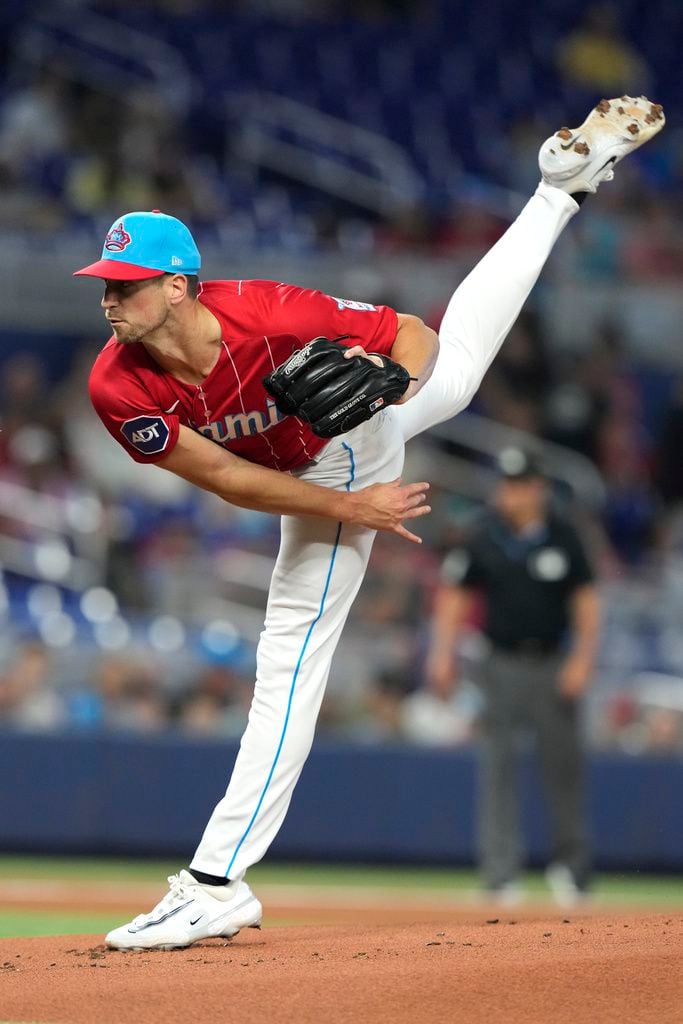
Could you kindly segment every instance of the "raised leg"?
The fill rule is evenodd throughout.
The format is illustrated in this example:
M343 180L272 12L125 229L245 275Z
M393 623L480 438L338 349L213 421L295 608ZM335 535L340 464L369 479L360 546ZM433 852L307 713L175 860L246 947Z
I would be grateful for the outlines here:
M485 373L522 308L562 230L579 208L575 200L564 192L541 182L535 193L512 225L458 287L450 301L439 330L440 352L432 377L413 400L392 409L406 440L436 424L454 416L467 406L478 389Z

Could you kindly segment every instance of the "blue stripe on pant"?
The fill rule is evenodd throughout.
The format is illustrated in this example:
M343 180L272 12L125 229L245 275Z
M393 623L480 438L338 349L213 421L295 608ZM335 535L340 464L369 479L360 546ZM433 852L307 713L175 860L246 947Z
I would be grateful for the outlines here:
M286 714L280 738L271 768L251 819L235 850L225 873L228 878L235 861L256 820L271 782L280 757L289 723L293 698L302 662L312 634L315 627L324 613L325 603L330 584L342 529L342 523L338 523L336 534L319 609L306 634L293 675L288 697ZM344 449L348 452L350 463L349 478L345 486L348 493L355 478L355 462L353 450L349 445L343 443Z

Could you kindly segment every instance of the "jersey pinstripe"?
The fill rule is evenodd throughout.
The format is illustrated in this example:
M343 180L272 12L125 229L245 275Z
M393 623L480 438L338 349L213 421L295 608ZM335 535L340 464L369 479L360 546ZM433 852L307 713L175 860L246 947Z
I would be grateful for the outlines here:
M96 360L90 379L90 393L94 408L111 434L137 462L155 462L167 455L175 446L182 423L248 460L279 470L289 470L308 463L326 443L295 417L282 417L263 387L262 378L299 348L316 336L349 336L345 344L360 344L373 351L389 354L397 333L397 316L389 307L350 302L296 286L270 281L203 282L198 299L213 313L222 327L222 343L216 364L200 386L180 381L157 365L142 344L123 345L111 338ZM158 435L167 439L161 451ZM144 421L143 427L135 430L137 419ZM144 440L155 436L154 444Z

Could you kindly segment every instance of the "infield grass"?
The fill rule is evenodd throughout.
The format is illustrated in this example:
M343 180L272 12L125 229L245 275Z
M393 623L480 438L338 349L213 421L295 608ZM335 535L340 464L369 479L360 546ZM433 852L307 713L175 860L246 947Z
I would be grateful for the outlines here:
M250 870L249 879L258 891L259 885L274 885L304 892L309 887L327 887L338 892L339 888L389 894L393 891L415 895L441 893L446 897L461 894L465 902L479 889L478 875L471 869L346 865L262 864ZM163 895L165 878L182 867L180 861L158 861L70 857L0 856L0 882L43 880L70 882L151 882L159 884L159 898ZM69 934L100 934L121 923L121 913L76 910L5 907L0 903L0 937ZM604 874L597 877L593 892L595 904L643 907L675 911L683 909L683 876L628 874ZM529 872L523 881L531 902L546 899L548 892L542 873ZM275 926L288 923L281 911L281 917L269 916L268 923ZM151 908L140 906L141 913Z
M0 938L59 935L86 934L102 935L122 923L121 914L71 912L29 909L13 909L0 910Z

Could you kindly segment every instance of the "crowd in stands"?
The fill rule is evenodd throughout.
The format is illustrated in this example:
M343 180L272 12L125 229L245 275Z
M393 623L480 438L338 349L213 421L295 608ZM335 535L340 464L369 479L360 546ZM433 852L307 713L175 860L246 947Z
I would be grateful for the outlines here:
M537 147L562 109L582 118L587 97L653 88L657 100L677 63L675 3L607 5L559 4L556 21L521 7L516 25L468 12L458 34L451 4L406 2L312 3L307 0L225 4L179 0L70 4L148 32L157 22L194 74L195 96L175 107L158 84L138 82L119 96L94 75L78 74L58 48L48 61L27 60L27 20L4 14L0 29L6 74L0 76L0 231L9 239L29 231L49 240L74 224L97 239L121 209L161 207L189 221L198 236L309 252L363 246L366 252L441 256L486 250L510 222L510 194L527 194L535 187ZM16 545L32 545L44 579L6 567L0 587L0 728L156 731L171 726L199 736L238 737L244 727L253 681L254 642L265 586L240 591L239 578L266 576L278 537L276 520L223 505L163 472L137 466L111 442L88 404L86 380L95 350L77 351L59 381L48 381L42 360L29 352L1 359L0 534ZM630 352L616 322L605 320L577 351L557 353L540 311L532 307L517 322L475 400L475 412L582 453L598 467L608 487L597 560L607 587L632 582L630 603L615 595L601 672L609 686L597 693L590 734L597 745L637 752L683 750L683 712L676 709L676 680L683 677L683 652L677 640L683 546L683 384L674 368L648 366ZM463 743L474 735L479 704L475 686L465 686L447 707L419 686L432 596L442 554L457 535L466 508L444 493L422 550L381 537L350 623L360 664L331 687L321 715L321 732L371 742ZM221 96L239 87L282 92L287 81L292 97L385 135L404 148L424 185L419 195L381 215L303 185L267 167L247 167L232 144ZM675 282L683 269L683 158L675 112L661 143L624 169L585 225L575 273L595 281ZM20 486L57 501L80 525L61 548L44 524L11 508ZM205 623L230 621L237 601L251 607L251 619L216 641ZM80 558L98 570L90 589L67 586L65 573ZM636 681L652 670L674 683L657 704ZM509 30L512 58L500 52L492 66L483 59L493 34ZM358 74L365 68L359 87L342 89L342 78ZM657 19L660 34L656 61L649 46ZM248 574L232 564L250 557ZM390 42L369 60L384 34ZM447 28L448 47L435 45Z
M174 725L191 734L238 738L245 728L253 680L242 676L229 665L207 663L198 674L179 684L169 678L162 665L152 663L149 658L124 654L93 654L78 671L72 665L65 674L58 652L45 643L33 638L18 646L0 676L0 723L16 730L50 732L66 729L77 731L117 731L154 732Z
M517 199L535 187L538 144L561 119L582 119L588 106L603 93L648 90L665 101L667 87L676 79L681 31L668 3L567 4L552 18L522 5L511 20L503 2L487 14L468 4L384 2L354 5L335 3L186 4L167 0L126 5L100 2L49 5L4 26L5 74L0 76L0 230L51 232L75 225L97 236L123 208L162 208L187 219L200 238L221 239L225 244L274 247L309 253L321 249L454 253L460 248L484 249L504 228ZM659 279L678 275L683 261L681 239L681 137L673 108L671 126L654 149L639 154L609 193L583 250L586 273ZM340 119L334 128L340 147L332 178L358 173L358 154L342 152L352 124L396 144L412 177L412 186L381 213L347 193L331 199L319 168L332 157L329 142L296 153L312 180L280 164L276 146L302 144L291 124L269 128L271 135L250 139L247 120L256 98L267 111L270 97L284 97L309 109ZM108 19L92 28L105 35L97 55L99 73L88 73L87 47L78 61L77 9L86 34L89 16ZM150 55L149 65L173 59L166 77L137 64L132 32L141 33L138 49L153 37L169 48ZM388 196L399 183L389 176L382 182ZM638 47L657 42L657 49L647 57Z
M271 559L277 544L277 519L227 506L159 470L136 465L109 439L89 405L85 378L94 353L84 349L57 387L47 385L39 359L25 353L2 363L3 430L0 436L0 534L40 547L44 580L31 582L6 566L0 604L0 724L22 729L128 729L151 731L169 727L213 737L237 737L243 728L253 683L254 651ZM629 749L681 749L683 716L669 705L652 707L639 695L637 680L653 669L672 678L683 671L677 621L683 611L678 567L681 559L680 472L676 471L681 415L679 382L655 376L656 394L670 397L648 412L648 373L626 361L617 335L607 327L583 356L564 363L549 357L540 318L529 309L515 327L477 397L474 409L501 422L562 443L586 455L601 469L609 491L595 553L606 588L613 587L601 672L609 686L597 695L593 739L599 746L623 745ZM432 596L442 555L456 538L472 504L441 491L434 480L434 507L422 549L380 536L349 626L358 663L343 655L338 682L333 678L321 717L322 734L353 736L358 742L410 741L456 745L472 737L479 705L475 686L464 686L447 706L420 687ZM99 570L100 582L79 594L66 588L43 525L12 510L12 485L64 502L95 535L98 543L82 550ZM235 601L251 608L251 622L214 642L206 633L206 623L232 619ZM622 589L629 584L637 591L630 610ZM79 552L72 539L67 541L67 558Z

